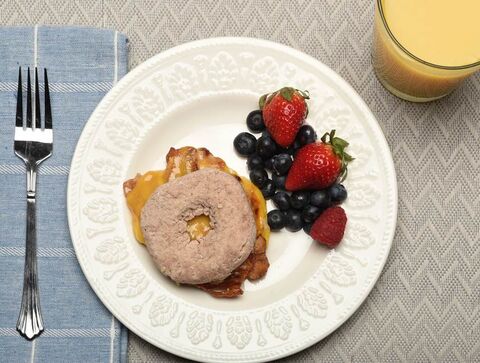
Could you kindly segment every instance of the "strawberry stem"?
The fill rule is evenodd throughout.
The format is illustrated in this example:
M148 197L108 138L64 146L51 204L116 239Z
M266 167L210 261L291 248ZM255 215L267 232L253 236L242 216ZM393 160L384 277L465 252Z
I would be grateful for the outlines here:
M309 91L307 90L303 90L305 91L299 90L297 88L297 92L305 99L310 99Z
M279 94L286 100L290 102L291 102L294 94L296 93L300 95L303 99L310 99L309 91L305 90L299 90L295 88L291 87L284 87L272 93L262 95L259 99L259 108L262 110L269 102L275 95Z
M283 88L279 90L280 95L286 100L290 102L292 101L292 98L295 91L295 89L291 87L283 87Z
M264 107L266 103L266 101L268 94L265 94L261 96L259 100L259 109L262 110L263 110Z
M326 133L322 136L321 141L325 144L331 145L334 153L340 158L341 164L341 169L339 177L341 178L339 182L343 182L346 178L348 173L348 163L355 159L344 150L349 146L349 143L345 140L335 136L337 130L332 130Z

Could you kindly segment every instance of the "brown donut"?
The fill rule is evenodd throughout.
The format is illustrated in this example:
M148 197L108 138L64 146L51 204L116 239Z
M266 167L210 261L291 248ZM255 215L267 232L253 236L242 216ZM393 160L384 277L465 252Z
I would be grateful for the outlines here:
M242 264L252 251L256 237L256 228L254 216L248 199L239 181L234 177L222 171L207 168L191 173L160 186L151 196L143 208L141 215L141 225L147 248L159 270L176 282L187 284L198 284L221 281L228 277L232 271ZM203 237L198 240L191 240L187 230L187 221L201 214L210 216L211 230Z

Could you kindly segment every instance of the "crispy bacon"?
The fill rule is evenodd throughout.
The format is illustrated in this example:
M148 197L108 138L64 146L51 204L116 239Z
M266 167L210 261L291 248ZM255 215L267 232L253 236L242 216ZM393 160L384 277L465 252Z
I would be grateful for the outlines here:
M210 283L195 285L194 286L199 288L207 292L214 297L221 298L229 298L236 297L243 294L242 285L252 268L253 264L249 256L239 267L232 272L230 276L223 281L219 283Z
M254 249L249 257L252 261L252 266L247 277L251 281L257 280L263 277L267 272L270 265L268 259L266 255L266 242L263 237L259 236L255 243Z
M218 298L232 298L243 294L242 286L244 281L248 278L251 281L257 280L263 277L266 273L269 267L268 259L266 256L266 240L260 236L256 240L254 249L247 259L236 269L232 273L232 274L220 283L210 283L197 285L193 285L207 292L211 295Z
M126 180L123 184L123 188L124 194L126 197L128 193L134 189L137 183L137 179L135 178L134 178Z

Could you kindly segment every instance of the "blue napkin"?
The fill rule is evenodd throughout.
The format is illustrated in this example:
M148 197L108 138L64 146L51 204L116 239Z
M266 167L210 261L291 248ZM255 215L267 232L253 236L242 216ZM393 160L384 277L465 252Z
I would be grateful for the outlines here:
M67 181L71 159L79 136L90 115L105 94L127 71L127 38L113 30L72 27L41 27L0 28L0 284L0 361L21 362L126 362L127 331L99 301L83 275L74 252L67 223L66 204ZM18 70L19 64L26 71L27 66L47 67L48 71L52 104L54 135L53 156L40 166L37 188L37 217L38 263L40 294L45 330L40 337L31 342L19 336L15 329L21 300L24 262L26 206L26 182L25 171L22 161L15 156L13 150L13 138Z

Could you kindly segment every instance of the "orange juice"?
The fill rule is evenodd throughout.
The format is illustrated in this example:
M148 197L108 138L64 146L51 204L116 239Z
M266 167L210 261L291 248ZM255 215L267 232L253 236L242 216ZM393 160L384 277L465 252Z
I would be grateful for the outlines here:
M480 68L480 0L377 0L375 15L375 27L373 55L373 63L378 78L386 88L397 96L413 101L428 101L442 97L451 92L467 77Z

